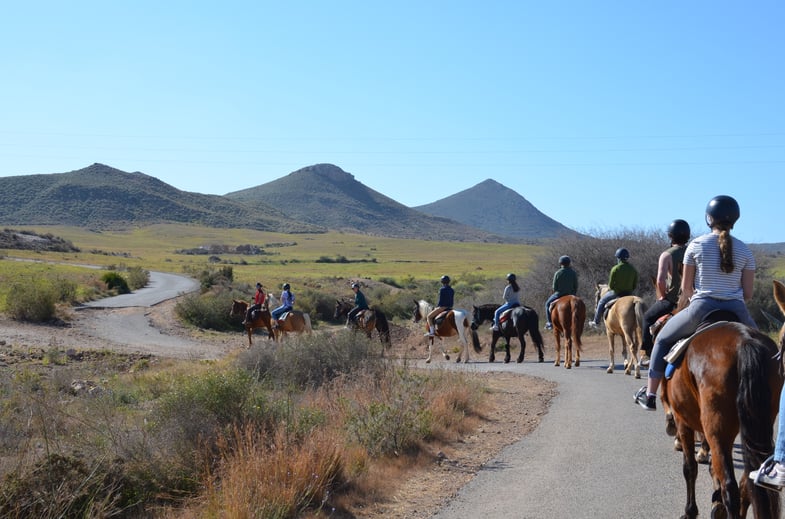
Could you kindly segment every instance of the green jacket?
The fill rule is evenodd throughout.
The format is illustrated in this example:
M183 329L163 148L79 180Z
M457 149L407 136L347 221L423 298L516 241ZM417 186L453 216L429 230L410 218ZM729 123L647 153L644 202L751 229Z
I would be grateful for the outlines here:
M367 303L366 299L363 293L359 290L355 293L354 302L355 307L361 310L368 309L369 307Z
M576 295L578 288L578 277L576 271L569 266L565 267L562 267L554 274L552 286L554 292L558 294L560 297L566 295Z
M620 261L611 269L608 283L609 289L614 291L618 295L627 295L633 292L638 287L638 271L630 264L624 261Z

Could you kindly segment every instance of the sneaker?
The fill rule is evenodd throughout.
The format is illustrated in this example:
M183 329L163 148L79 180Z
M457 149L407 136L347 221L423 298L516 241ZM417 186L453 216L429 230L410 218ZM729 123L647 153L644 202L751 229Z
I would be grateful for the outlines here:
M553 328L552 324L550 323L546 323L544 328L547 330L552 330Z
M761 486L778 490L785 486L785 464L774 461L773 457L766 460L759 469L750 473L749 478L753 480L755 484Z
M647 395L647 387L643 385L634 396L634 401L639 405L645 409L651 411L656 411L656 397L653 395Z
M650 357L647 355L645 355L641 357L640 362L641 367L649 367L650 361Z
M592 328L597 328L598 326L598 324L593 321L589 321L588 324L589 327Z
M490 328L491 332L492 331L498 332L499 330L498 326L494 325L493 324Z

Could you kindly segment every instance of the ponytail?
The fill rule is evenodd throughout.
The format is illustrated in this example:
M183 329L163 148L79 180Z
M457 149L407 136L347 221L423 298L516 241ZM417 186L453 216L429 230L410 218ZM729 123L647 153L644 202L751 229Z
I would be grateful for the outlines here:
M729 229L721 229L719 234L718 241L720 252L720 262L721 272L730 273L734 271L733 252L732 240L731 238Z
M509 281L512 287L514 292L518 293L520 289L518 283L517 285L517 280L514 279Z

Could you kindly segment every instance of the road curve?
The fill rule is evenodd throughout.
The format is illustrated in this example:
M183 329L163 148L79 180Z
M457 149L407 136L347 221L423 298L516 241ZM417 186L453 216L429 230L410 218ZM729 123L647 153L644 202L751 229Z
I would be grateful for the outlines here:
M86 303L82 306L90 308L117 308L140 307L150 307L183 294L193 292L199 288L199 282L192 278L170 273L150 272L149 283L145 287L128 294L123 294Z
M682 473L682 454L673 450L673 439L665 434L663 411L647 412L633 403L633 394L646 381L625 376L618 365L615 374L606 374L607 359L584 359L581 366L570 370L554 367L552 363L492 364L481 362L459 365L442 361L428 365L420 363L426 369L461 369L484 372L507 371L540 377L558 382L558 393L538 428L522 440L507 447L484 467L443 509L432 517L436 519L548 519L649 518L678 517L683 513L686 500L686 489ZM711 483L707 465L701 465L697 483L697 499L701 518L710 515ZM734 454L738 479L741 474L741 457L738 444Z

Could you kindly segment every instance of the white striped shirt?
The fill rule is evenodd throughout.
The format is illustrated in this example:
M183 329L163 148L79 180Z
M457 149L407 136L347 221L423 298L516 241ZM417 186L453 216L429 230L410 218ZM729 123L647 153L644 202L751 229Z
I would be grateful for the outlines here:
M721 258L717 234L709 233L695 238L686 248L683 264L688 265L695 265L696 269L694 285L696 290L691 299L707 297L722 300L738 299L743 301L743 291L741 280L743 270L755 270L756 266L753 254L747 245L731 235L732 243L734 270L730 273L723 272L720 267Z

